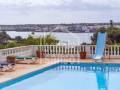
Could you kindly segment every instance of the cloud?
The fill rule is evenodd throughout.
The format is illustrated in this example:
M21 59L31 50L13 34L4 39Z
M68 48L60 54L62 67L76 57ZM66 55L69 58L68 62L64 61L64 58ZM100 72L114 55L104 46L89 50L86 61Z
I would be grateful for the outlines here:
M85 3L93 5L109 5L109 0L82 0L83 3Z
M70 3L82 2L90 4L102 4L100 5L107 4L111 4L109 3L114 4L118 4L119 3L120 5L120 0L0 0L0 3L3 4L7 3L8 4L16 4L29 3L35 5L39 5L37 4L42 5L59 5L63 4Z
M40 5L44 6L51 5L62 5L66 3L69 3L74 0L0 0L0 4L5 4L5 5L9 4L7 5L11 4L22 5L23 4L36 5Z
M8 23L10 24L14 22L15 23L58 23L56 22L60 23L64 22L68 23L77 22L81 22L82 19L83 23L85 21L90 21L90 22L94 21L94 22L98 20L99 21L109 21L109 19L113 19L118 20L120 13L119 14L120 6L120 0L0 0L0 23ZM24 17L25 19L25 20L23 19Z
M13 9L16 8L20 8L22 9L24 7L34 8L38 9L36 8L47 9L45 8L50 9L60 9L58 10L62 9L67 10L65 9L72 10L101 10L105 9L103 10L110 9L120 9L120 0L0 0L0 6L5 7L6 7L6 6L10 8L12 7Z

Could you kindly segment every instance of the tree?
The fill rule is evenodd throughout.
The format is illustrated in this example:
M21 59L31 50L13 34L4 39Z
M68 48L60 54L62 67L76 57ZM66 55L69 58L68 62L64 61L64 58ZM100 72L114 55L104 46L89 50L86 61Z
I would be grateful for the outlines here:
M17 46L17 43L15 42L10 42L7 44L7 48L12 48Z
M50 34L48 35L44 36L46 37L42 37L40 36L39 38L35 38L31 37L31 36L26 39L25 39L20 43L24 43L26 45L55 45L60 42L58 41L60 40L58 40L53 36Z
M48 45L55 45L60 42L58 41L60 40L55 39L57 38L55 37L50 34L44 37L43 38L43 44Z
M106 32L107 34L107 44L111 44L109 45L114 44L120 44L120 29L115 27L111 28L111 27L107 28L106 29L104 28L105 29L102 28L98 29L96 33L93 33L95 34L91 37L92 43L92 44L96 44L98 32L102 30Z
M16 36L15 39L18 43L19 42L24 39L20 36Z
M113 20L110 20L110 28L111 28L115 27L113 25Z
M106 28L102 27L100 28L95 32L91 38L92 44L96 44L97 40L97 39L98 32L106 32L107 31Z
M4 31L3 31L1 32L0 33L0 44L2 45L3 44L7 44L9 42L7 41L11 39L9 35Z

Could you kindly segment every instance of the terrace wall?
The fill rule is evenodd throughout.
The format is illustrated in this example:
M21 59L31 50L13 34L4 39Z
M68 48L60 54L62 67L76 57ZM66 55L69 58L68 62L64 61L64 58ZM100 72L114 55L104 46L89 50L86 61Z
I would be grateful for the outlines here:
M87 52L87 58L89 58L93 55L95 54L95 50L96 46L94 45L78 45L80 46L72 45L30 45L31 46L14 47L16 48L2 49L0 51L0 58L1 62L3 59L3 61L7 59L5 58L10 55L21 56L36 56L36 51L38 48L38 47L42 49L42 51L43 49L46 55L46 58L55 57L71 58L69 57L74 58L79 58L79 52L83 51ZM105 51L105 57L103 58L120 58L120 45L107 45Z

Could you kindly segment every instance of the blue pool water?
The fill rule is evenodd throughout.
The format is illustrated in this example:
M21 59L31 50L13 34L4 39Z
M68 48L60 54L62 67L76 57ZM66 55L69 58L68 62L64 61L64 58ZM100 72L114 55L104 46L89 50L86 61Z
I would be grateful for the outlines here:
M78 64L74 63L76 64L59 64L55 66L47 68L41 71L42 70L40 70L36 72L32 72L35 74L32 74L26 75L30 77L29 78L25 76L24 77L20 77L17 82L10 81L3 84L4 88L3 86L0 90L120 90L120 65L110 64ZM19 80L22 79L21 81ZM24 79L25 78L27 79Z

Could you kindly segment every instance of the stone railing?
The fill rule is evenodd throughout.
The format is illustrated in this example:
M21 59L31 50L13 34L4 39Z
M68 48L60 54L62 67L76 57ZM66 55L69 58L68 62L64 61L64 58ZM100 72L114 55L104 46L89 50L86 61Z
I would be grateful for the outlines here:
M83 51L87 52L87 58L90 58L93 54L94 56L96 47L95 45L78 45L80 46L72 45L43 45L45 46L41 45L34 45L33 48L34 48L33 52L34 50L33 54L35 54L35 50L36 51L38 47L42 50L44 49L44 51L46 55L46 57L79 57L79 52ZM120 45L107 45L105 51L105 58L120 58Z
M1 60L5 60L7 56L13 55L18 56L36 56L36 49L37 51L39 46L39 49L44 51L46 55L46 58L53 57L61 57L70 58L68 57L75 58L75 57L79 58L79 52L83 51L87 52L87 58L89 58L93 55L95 54L95 50L96 46L94 45L78 45L80 46L72 45L32 45L28 46L24 46L12 48L5 49L1 49L0 52L0 56ZM105 51L105 58L120 58L120 45L107 45Z
M2 60L6 60L6 57L9 56L13 55L16 56L29 56L33 54L33 46L23 46L19 47L11 48L5 49L1 49L0 52L0 58L1 62Z

